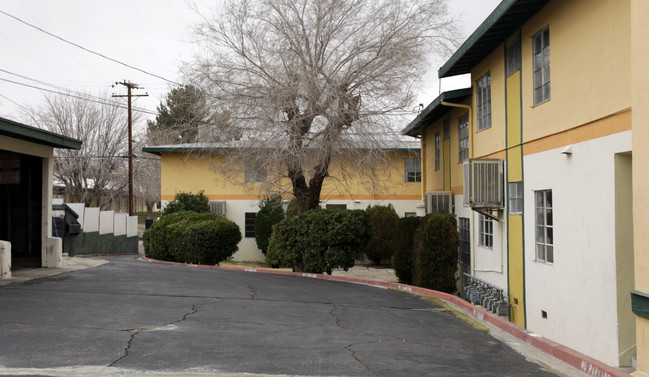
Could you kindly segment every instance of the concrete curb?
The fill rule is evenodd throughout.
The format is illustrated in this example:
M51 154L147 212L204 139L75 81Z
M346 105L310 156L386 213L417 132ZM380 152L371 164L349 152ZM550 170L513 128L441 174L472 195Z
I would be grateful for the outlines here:
M419 287L398 283L341 276L337 276L321 274L295 272L266 269L235 267L226 267L190 264L157 260L142 256L142 260L147 262L181 266L261 273L280 275L295 276L360 284L384 288L390 288L438 298L450 303L480 321L487 322L508 333L543 352L556 358L570 365L592 377L633 377L624 372L567 347L552 341L532 332L522 328L480 307L474 305L458 297L447 293Z

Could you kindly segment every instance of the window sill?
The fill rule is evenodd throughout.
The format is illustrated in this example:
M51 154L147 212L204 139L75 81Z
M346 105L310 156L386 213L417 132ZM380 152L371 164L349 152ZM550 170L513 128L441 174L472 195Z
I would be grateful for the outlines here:
M542 260L534 259L534 262L537 263L550 266L553 266L554 264L553 262L549 262Z
M537 104L532 105L531 108L535 108L540 106L550 101L552 99L550 98L545 100L541 102L540 102Z

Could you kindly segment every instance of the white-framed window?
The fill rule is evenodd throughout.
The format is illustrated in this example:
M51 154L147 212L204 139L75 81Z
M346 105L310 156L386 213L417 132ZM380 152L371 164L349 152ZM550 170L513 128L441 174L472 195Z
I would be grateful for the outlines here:
M468 113L466 113L458 118L458 162L462 163L468 159L469 153L469 140L468 117Z
M421 182L421 165L420 158L406 158L404 161L404 168L405 182Z
M478 244L483 247L489 248L493 248L493 222L492 218L479 214L479 231Z
M441 160L441 150L440 137L440 133L436 131L434 138L434 149L435 147L434 154L434 168L435 172L440 170Z
M255 225L256 213L252 212L246 212L245 215L244 229L244 237L247 238L255 238Z
M487 129L491 127L491 85L490 72L487 72L486 74L476 80L476 91L477 113L477 130L480 131Z
M459 264L466 266L470 266L471 261L470 252L471 247L470 244L470 219L461 217L459 219Z
M509 214L523 214L523 184L521 180L517 182L512 182L508 183L509 203Z
M547 101L550 99L550 46L549 27L548 25L533 36L533 69L534 105L537 105Z
M535 210L536 218L535 222L536 228L536 260L542 262L553 263L554 248L553 233L553 217L552 190L539 190L535 192Z
M258 162L247 162L245 165L245 183L264 182L267 180L267 170L266 166Z

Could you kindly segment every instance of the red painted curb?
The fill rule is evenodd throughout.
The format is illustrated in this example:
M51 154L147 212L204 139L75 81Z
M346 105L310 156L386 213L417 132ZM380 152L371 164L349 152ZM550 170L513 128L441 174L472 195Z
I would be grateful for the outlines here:
M391 288L438 298L453 304L458 308L480 321L487 322L512 335L524 341L534 347L580 370L591 377L633 377L626 373L565 346L559 344L518 326L480 307L474 305L458 297L447 293L405 284L341 276L283 271L278 270L236 267L226 267L190 264L157 260L142 256L142 261L180 266L184 266L236 271L253 272L292 276L296 276L353 283L385 288Z

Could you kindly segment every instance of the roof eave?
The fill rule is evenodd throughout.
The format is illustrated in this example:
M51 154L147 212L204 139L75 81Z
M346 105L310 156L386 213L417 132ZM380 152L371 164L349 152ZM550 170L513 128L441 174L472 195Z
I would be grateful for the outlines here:
M4 118L0 118L0 135L8 136L9 137L55 148L70 149L80 150L82 144L81 140L76 139L16 122Z
M437 120L441 115L438 114L447 112L451 108L443 104L443 102L447 102L460 103L470 96L472 92L472 88L465 88L451 91L443 92L434 100L412 121L400 132L404 135L415 137L421 135L421 131L429 124Z
M438 77L441 78L470 73L474 66L487 56L513 32L520 27L549 2L549 0L503 0L485 20L469 37L442 67L438 70Z

